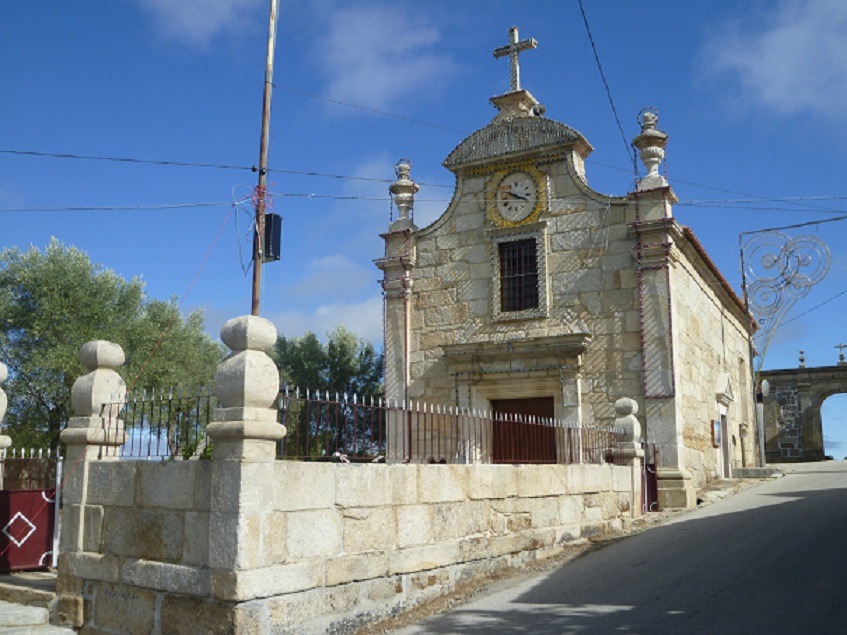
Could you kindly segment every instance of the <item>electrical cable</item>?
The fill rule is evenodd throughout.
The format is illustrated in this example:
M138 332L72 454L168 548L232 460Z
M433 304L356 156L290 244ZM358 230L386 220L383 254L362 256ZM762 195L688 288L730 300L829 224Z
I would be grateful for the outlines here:
M612 96L596 47L583 5L582 0L578 0L580 10L590 43L601 79L604 86L613 115L622 138L627 156L631 158L633 166L637 173L637 162L634 153L630 152L630 144L622 127Z
M155 165L175 167L193 167L255 171L255 166L238 166L232 165L160 160L151 160L131 158L73 154L69 153L50 153L46 152L0 149L0 154L6 154L47 158L75 159L84 160L107 161L147 165ZM271 172L303 176L329 178L344 180L378 182L390 184L394 179L355 176L309 171L301 171L276 168L267 170ZM423 182L418 183L429 187L452 188L453 185Z
M247 170L256 171L251 167L221 164L184 162L161 160L153 160L123 157L116 157L74 154L70 153L51 153L35 151L24 151L18 150L0 149L0 154L5 154L40 157L70 159L92 160L140 164L185 167L194 167L239 170Z
M69 206L47 207L16 207L0 208L0 212L70 212L93 211L138 211L142 210L153 211L176 209L183 209L209 207L217 207L231 204L226 201L214 201L212 202L180 203L178 204L160 204L124 206Z
M826 300L788 320L783 321L778 327L783 327L787 324L794 321L823 306L846 294L847 294L847 289L842 291Z

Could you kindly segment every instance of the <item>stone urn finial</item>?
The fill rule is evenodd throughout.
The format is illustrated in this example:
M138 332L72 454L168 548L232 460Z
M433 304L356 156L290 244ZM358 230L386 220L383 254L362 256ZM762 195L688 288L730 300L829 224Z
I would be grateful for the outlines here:
M656 128L659 116L658 110L651 106L643 109L639 112L638 119L642 133L633 139L633 145L639 149L639 155L648 173L638 182L638 190L644 190L653 189L667 186L667 180L659 174L659 167L665 155L665 147L668 141L668 135Z
M2 428L2 422L6 412L8 403L8 399L6 394L0 385L0 431ZM0 434L0 451L4 450L11 445L11 438L6 435ZM8 377L8 368L4 363L0 362L0 384L4 383Z
M413 223L413 216L414 196L420 189L419 185L410 179L411 163L410 159L399 159L395 167L395 173L398 179L390 185L389 190L398 209L398 220L391 224L394 230L407 228L411 228Z

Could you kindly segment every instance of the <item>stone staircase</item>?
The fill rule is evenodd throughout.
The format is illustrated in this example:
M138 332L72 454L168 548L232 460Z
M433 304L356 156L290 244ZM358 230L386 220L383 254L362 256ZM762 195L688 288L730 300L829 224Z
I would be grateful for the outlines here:
M0 574L0 635L72 635L76 632L72 629L54 626L49 623L49 612L48 608L55 599L55 574L45 572Z
M0 600L0 634L17 635L72 635L76 632L71 629L49 625L49 614L47 608L10 603Z

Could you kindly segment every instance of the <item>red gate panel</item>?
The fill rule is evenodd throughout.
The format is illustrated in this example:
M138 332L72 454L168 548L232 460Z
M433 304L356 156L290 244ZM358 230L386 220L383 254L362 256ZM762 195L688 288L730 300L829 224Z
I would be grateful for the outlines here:
M54 516L55 510L54 500L55 489L41 489L21 491L0 491L0 559L0 572L44 568L50 566L52 561Z

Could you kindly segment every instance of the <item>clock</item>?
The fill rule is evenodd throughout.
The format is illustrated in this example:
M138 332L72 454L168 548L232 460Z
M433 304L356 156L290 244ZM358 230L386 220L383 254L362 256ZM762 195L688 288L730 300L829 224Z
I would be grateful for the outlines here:
M535 178L527 172L519 171L507 174L500 181L496 189L496 208L501 217L508 221L515 222L524 220L535 211L538 200L538 187Z

